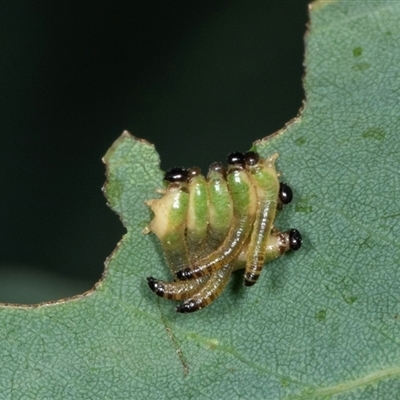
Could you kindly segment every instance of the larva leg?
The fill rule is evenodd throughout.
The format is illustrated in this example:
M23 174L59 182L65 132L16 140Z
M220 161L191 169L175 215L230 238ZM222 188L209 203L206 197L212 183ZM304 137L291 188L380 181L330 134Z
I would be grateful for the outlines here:
M182 313L188 313L196 311L201 309L212 303L216 298L220 295L227 284L231 275L232 267L229 263L213 273L208 280L199 291L197 291L194 295L187 299L181 304L177 306L176 311Z
M244 286L250 286L255 284L260 274L266 259L268 250L267 243L276 214L279 194L280 186L274 164L278 154L274 154L269 158L265 160L259 158L258 154L254 152L248 152L245 156L245 161L246 169L249 174L256 189L257 195L257 212L249 244L245 275L244 276Z
M164 196L159 199L149 200L146 204L150 206L155 215L153 219L149 224L146 231L152 231L159 239L164 252L165 257L170 268L173 273L187 265L189 261L185 241L185 233L187 212L189 203L189 196L187 186L188 172L182 168L174 168L165 173L165 180L169 182L169 185Z
M179 271L175 275L180 280L184 280L196 278L210 273L219 269L228 264L237 257L241 249L251 232L257 209L257 203L255 190L249 176L244 169L243 164L244 157L242 153L232 153L228 158L229 167L228 168L227 180L232 199L234 216L232 224L226 239L218 249L197 262L192 263L192 265Z

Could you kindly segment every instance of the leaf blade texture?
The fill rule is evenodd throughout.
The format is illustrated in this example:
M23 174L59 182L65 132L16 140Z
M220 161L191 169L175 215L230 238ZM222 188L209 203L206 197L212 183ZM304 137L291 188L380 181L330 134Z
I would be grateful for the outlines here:
M1 306L0 358L3 362L0 384L4 398L15 398L22 394L29 398L228 398L297 399L321 398L356 399L391 398L400 391L400 240L400 198L398 194L400 162L399 126L400 60L400 4L388 1L353 2L349 1L319 2L312 4L310 31L306 38L305 81L306 101L301 114L280 132L256 143L254 147L264 157L279 151L278 168L295 193L295 201L278 216L279 229L298 228L304 237L304 246L300 252L286 255L265 268L257 285L248 290L241 288L241 274L237 274L224 293L211 307L191 315L176 315L172 303L158 299L146 287L145 276L169 277L157 239L141 232L152 216L144 201L156 196L153 190L162 187L162 176L155 147L124 132L105 155L108 178L105 190L108 203L119 214L128 232L109 259L104 277L93 291L77 298L34 307Z

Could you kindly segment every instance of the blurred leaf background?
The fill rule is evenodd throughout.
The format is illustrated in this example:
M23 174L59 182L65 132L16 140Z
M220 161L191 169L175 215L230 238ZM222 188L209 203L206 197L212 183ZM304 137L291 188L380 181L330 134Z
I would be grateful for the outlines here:
M96 2L88 1L38 1L4 2L0 3L0 99L0 180L2 199L0 210L0 301L31 303L64 297L88 290L101 276L104 261L124 234L124 229L117 216L109 209L100 190L105 179L101 158L124 129L153 143L161 156L163 170L175 165L198 165L205 169L211 162L224 159L229 151L249 149L253 141L276 131L297 114L303 99L302 78L303 42L307 19L307 1L190 1L169 1Z

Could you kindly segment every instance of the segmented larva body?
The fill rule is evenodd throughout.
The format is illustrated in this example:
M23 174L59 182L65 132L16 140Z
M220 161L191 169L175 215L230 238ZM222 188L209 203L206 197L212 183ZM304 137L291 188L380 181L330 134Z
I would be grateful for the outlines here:
M173 273L183 268L189 264L189 258L186 243L186 225L189 202L189 195L186 181L174 181L169 184L163 197L159 199L153 199L146 202L155 215L153 219L145 230L145 233L150 232L155 233L162 245L165 257L170 268Z
M189 266L176 272L175 275L177 279L182 280L197 278L201 276L206 275L221 268L225 265L234 260L239 254L245 242L250 235L257 211L257 201L255 189L251 181L250 176L246 173L243 162L243 157L236 157L236 152L233 157L231 154L228 158L228 169L226 178L233 206L233 220L227 236L219 248L199 260L194 262Z
M207 177L208 200L208 220L207 243L207 254L215 250L223 243L229 232L233 218L233 205L226 179L226 172L224 166L220 163L217 162L210 165Z
M246 170L250 176L256 190L257 198L257 212L249 244L246 267L244 278L244 285L250 286L256 283L265 262L266 256L268 250L267 243L272 228L276 213L280 186L277 174L275 168L275 161L278 156L276 153L267 159L260 159L257 153L253 152L247 152L245 162Z
M188 190L189 188L189 206L187 214L186 229L186 243L188 251L191 256L191 263L195 261L195 257L198 257L201 252L205 247L205 241L207 236L208 220L208 202L207 183L199 168L194 167L189 170Z
M196 168L189 169L188 177L189 197L192 201L192 210L188 210L186 230L187 245L194 242L198 244L198 248L193 250L190 254L190 260L194 261L199 259L207 253L216 249L221 245L230 229L233 216L233 207L226 181L224 167L218 163L214 163L210 167L206 182ZM188 300L176 309L180 312L187 312L203 308L214 300L223 290L229 279L232 269L228 264L215 273L186 281L165 282L149 277L148 282L151 289L159 296L173 300ZM154 208L152 202L150 205L155 213L155 217L148 227L146 231L152 231L157 235L166 254L167 262L171 258L167 256L170 246L165 240L166 236L160 234L159 230L153 229L153 225L164 222L164 215L158 215L159 209ZM172 172L166 174L166 180L170 182L166 194L170 193L170 187L176 186L176 180L171 177L178 170L171 170ZM204 209L204 192L207 193L206 211ZM184 213L185 211L182 204L178 203ZM168 204L172 203L170 199L166 199ZM176 271L176 265L170 270ZM182 247L181 250L184 254L186 250ZM190 192L190 188L196 189ZM178 258L184 259L184 255ZM159 199L162 203L163 198Z
M261 160L256 152L249 152L244 155L240 153L231 153L228 157L228 169L226 173L222 164L216 163L211 164L206 180L197 167L187 170L178 167L168 171L165 175L168 186L162 198L146 202L156 214L144 232L154 232L159 239L169 266L176 279L171 282L165 282L151 277L147 278L150 289L160 296L172 300L183 300L182 304L177 307L177 311L183 313L196 311L213 302L223 291L233 270L246 267L244 281L245 286L253 285L259 277L264 264L278 257L290 249L297 250L301 245L301 236L297 230L278 232L273 226L278 207L291 201L292 197L291 189L287 185L279 183L274 164L278 154Z

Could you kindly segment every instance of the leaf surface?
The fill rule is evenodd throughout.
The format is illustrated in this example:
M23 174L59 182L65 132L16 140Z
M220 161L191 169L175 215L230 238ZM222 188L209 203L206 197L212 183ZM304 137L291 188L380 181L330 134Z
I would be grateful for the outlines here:
M151 275L168 279L168 272L157 239L140 233L152 217L143 201L157 196L153 190L162 187L162 176L155 147L124 132L105 155L108 180L104 190L109 204L120 216L128 232L108 260L104 278L93 291L75 298L34 307L2 306L0 318L2 372L0 382L4 398L167 398L224 398L301 399L331 397L346 399L394 398L400 391L400 178L400 149L398 129L400 118L400 3L391 1L321 1L312 4L311 26L306 42L306 102L300 116L280 132L256 143L255 147L264 157L278 150L280 156L277 164L285 181L294 189L295 201L278 216L277 226L281 229L298 228L304 237L302 251L285 255L265 268L257 285L249 289L242 288L241 273L237 273L223 295L211 307L190 315L176 314L172 302L160 300L148 290L144 277Z

